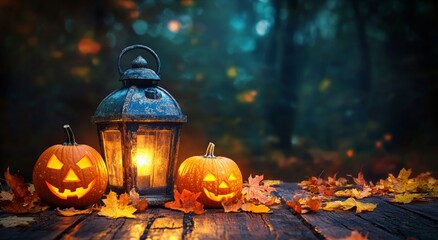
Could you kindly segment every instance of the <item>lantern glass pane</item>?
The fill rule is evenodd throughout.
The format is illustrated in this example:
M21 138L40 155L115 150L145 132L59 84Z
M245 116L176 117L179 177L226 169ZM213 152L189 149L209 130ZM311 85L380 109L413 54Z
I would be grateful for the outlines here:
M151 130L146 132L137 132L137 142L136 147L133 148L132 156L137 169L137 187L141 190L151 188L167 187L167 174L169 166L169 162L171 142L171 130Z
M121 135L120 131L116 130L107 130L102 133L102 137L103 141L105 158L108 171L109 179L109 184L112 186L123 187L123 173L122 152Z

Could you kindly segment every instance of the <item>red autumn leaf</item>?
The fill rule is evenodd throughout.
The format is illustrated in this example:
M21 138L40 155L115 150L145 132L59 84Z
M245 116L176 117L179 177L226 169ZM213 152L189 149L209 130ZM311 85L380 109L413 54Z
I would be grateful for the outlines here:
M353 177L354 182L359 186L364 187L366 184L366 182L364 178L363 179L363 174L362 172L358 172L358 176L357 178Z
M287 206L288 206L296 212L296 213L301 214L302 212L301 203L300 205L298 201L291 200L293 201L286 201Z
M168 208L176 210L182 211L185 213L193 212L196 214L202 214L204 213L203 204L195 200L200 196L201 192L197 193L193 193L185 189L180 194L176 189L174 192L174 201L165 203L165 207Z
M305 203L308 208L313 211L315 211L319 210L322 204L322 199L320 198L313 198L309 196L306 199L306 203Z
M244 184L245 187L242 189L242 193L247 201L254 200L256 200L263 204L268 202L271 200L270 195L270 193L276 190L276 189L268 185L262 184L263 176L264 175L257 175L253 178L251 174L248 180L248 184Z
M291 201L286 201L286 205L288 206L296 212L296 213L301 214L302 212L301 204L299 202L299 195L295 195L292 199Z

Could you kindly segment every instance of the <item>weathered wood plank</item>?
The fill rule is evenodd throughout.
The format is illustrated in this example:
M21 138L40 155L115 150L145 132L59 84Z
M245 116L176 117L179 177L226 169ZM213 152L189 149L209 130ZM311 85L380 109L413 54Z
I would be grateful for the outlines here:
M172 210L156 208L153 213L154 218L151 226L143 236L147 239L182 239L183 233L183 219L184 213Z
M379 204L374 212L369 212L357 214L353 211L343 212L332 212L320 211L313 213L300 215L304 220L315 227L316 231L320 232L323 236L336 238L348 236L352 230L357 230L363 234L368 233L369 239L404 239L408 237L412 237L422 239L433 239L432 236L438 234L438 226L432 221L412 212L391 205L382 200L374 198L360 200L364 202L371 202ZM289 201L295 192L301 189L295 184L284 183L277 189L280 195Z
M205 214L193 216L194 225L192 231L185 236L186 239L317 239L309 229L305 227L301 221L295 217L286 209L274 209L272 214L255 214L240 212L242 213L224 213L222 209L208 209Z
M78 216L70 217L64 217L58 216L56 211L46 211L42 213L26 215L25 216L33 217L37 221L26 227L20 227L8 228L0 227L0 239L30 239L34 240L39 239L53 239L57 238L62 235L63 232L75 226L84 220L89 216L87 215Z
M112 219L104 217L99 216L95 213L94 213L78 224L72 228L62 234L61 239L111 239L116 233L124 224L127 219L123 218L116 219Z
M413 202L409 204L405 204L391 203L393 205L407 210L418 214L435 222L438 222L438 202L434 201L435 202Z
M409 211L404 208L395 206L381 199L375 198L368 198L363 201L379 204L373 213L377 214L360 214L358 216L374 224L378 227L398 236L405 238L430 239L437 239L438 233L438 225L437 221L432 221L428 218L426 218L414 212Z

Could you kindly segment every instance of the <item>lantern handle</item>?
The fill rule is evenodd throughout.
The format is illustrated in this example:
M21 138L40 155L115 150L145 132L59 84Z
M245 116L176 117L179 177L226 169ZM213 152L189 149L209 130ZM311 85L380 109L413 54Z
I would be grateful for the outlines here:
M123 74L122 68L121 68L120 64L122 56L127 52L136 49L142 49L148 51L155 59L157 65L157 69L156 74L159 75L160 73L161 65L160 60L157 54L150 48L146 46L142 45L131 45L122 50L118 58L118 69L120 76Z

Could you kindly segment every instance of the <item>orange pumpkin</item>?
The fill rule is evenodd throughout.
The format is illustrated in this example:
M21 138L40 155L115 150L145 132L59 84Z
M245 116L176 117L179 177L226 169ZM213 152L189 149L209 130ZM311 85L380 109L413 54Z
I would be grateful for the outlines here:
M41 199L56 206L82 208L93 204L100 200L106 190L108 181L108 176L106 166L101 156L96 150L89 146L76 143L74 137L72 130L69 125L65 125L64 129L66 133L66 140L63 145L58 144L50 147L43 152L35 164L33 172L33 180L36 192Z
M198 199L198 201L202 203L207 207L221 207L221 201L227 199L232 199L238 196L242 189L242 174L237 164L232 160L228 158L219 156L214 156L214 149L215 145L213 143L209 143L205 156L194 156L187 159L181 164L178 170L175 182L176 187L179 192L181 192L185 189L195 193L202 192Z

